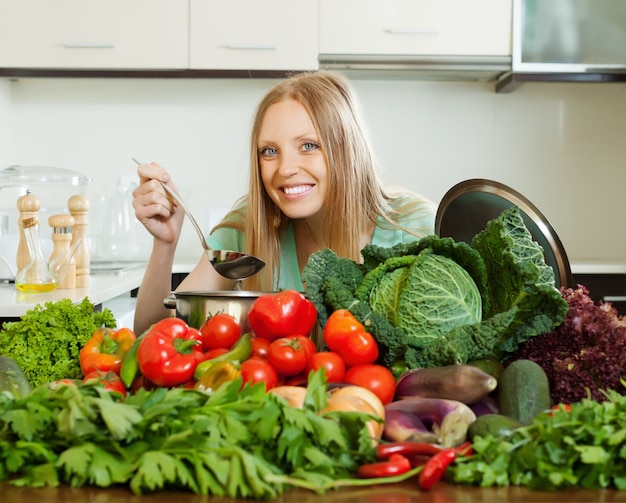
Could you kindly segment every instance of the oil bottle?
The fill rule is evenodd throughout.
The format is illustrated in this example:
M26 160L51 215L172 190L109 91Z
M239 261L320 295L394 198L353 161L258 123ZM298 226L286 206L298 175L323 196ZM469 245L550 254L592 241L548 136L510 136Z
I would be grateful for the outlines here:
M58 286L58 281L48 262L44 259L41 244L39 232L39 221L37 217L31 217L21 220L30 257L30 262L17 273L15 283L18 290L25 293L40 293L52 291Z

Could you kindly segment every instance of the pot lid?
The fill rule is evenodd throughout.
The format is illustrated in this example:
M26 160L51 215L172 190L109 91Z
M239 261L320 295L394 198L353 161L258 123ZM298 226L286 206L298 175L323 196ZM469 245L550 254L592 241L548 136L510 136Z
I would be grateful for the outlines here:
M534 240L543 248L546 264L553 267L556 287L571 287L573 283L569 261L561 241L550 223L535 205L515 190L501 183L485 179L471 179L459 183L450 189L443 197L437 211L435 222L435 233L441 237L450 237L457 241L463 241L469 244L474 236L486 228L488 222L496 218L505 210L513 206L519 207L521 215Z
M58 184L76 186L85 186L91 181L87 176L81 173L57 167L37 166L28 166L14 165L0 170L0 187L19 186L28 186L32 184Z

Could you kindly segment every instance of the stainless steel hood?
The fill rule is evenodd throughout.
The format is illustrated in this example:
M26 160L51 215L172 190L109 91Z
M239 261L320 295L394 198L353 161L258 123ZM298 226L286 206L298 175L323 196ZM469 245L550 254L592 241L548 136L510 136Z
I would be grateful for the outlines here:
M511 70L511 58L507 56L434 56L422 55L418 56L396 55L321 54L319 58L321 69L339 70L351 77L376 79L380 78L432 80L467 81L493 81L503 74Z
M539 81L600 82L626 82L626 0L513 0L512 49L512 66L511 71L499 77L496 90L500 92L509 92L523 82Z

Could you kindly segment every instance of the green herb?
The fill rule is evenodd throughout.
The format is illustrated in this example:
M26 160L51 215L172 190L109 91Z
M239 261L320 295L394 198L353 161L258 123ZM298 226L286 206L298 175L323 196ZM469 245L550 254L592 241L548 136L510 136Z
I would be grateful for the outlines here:
M124 401L97 385L55 383L37 388L27 398L16 400L9 394L0 394L0 478L21 486L56 486L66 483L73 487L89 485L103 487L125 484L136 494L164 489L187 490L199 494L245 498L273 498L291 486L322 492L345 485L362 485L364 481L350 478L360 464L375 459L375 450L364 425L373 416L357 412L335 412L326 417L317 413L326 404L327 390L323 372L311 373L304 407L298 410L276 395L266 393L263 385L241 387L241 379L225 384L209 395L189 388L141 390Z
M451 478L456 482L484 487L518 485L538 490L551 490L576 486L590 489L611 488L626 490L626 397L614 391L607 391L607 400L601 403L587 398L572 404L569 412L565 407L541 414L530 424L516 429L505 438L490 435L474 438L473 445L475 455L458 459Z
M20 366L29 382L34 386L64 378L79 378L81 374L79 363L79 353L81 348L91 337L96 329L102 326L115 327L116 321L112 312L106 308L101 312L94 312L94 306L87 297L78 304L74 304L70 299L63 299L56 302L47 302L30 310L18 321L4 323L0 334L0 355L12 358Z
M362 250L363 264L340 258L329 249L312 254L303 272L307 296L315 303L321 326L325 325L331 311L348 308L378 340L382 363L390 367L399 362L404 362L410 367L432 367L466 362L487 357L502 359L529 338L551 330L562 322L569 307L555 286L554 270L546 265L541 247L534 241L523 220L518 207L513 206L488 223L485 230L475 236L470 244L432 236L410 243L402 243L389 248L368 245Z

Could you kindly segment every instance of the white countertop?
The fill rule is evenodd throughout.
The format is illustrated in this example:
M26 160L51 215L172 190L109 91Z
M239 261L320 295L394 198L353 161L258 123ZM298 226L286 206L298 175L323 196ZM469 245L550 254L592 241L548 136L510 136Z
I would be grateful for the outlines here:
M130 296L130 292L139 286L142 280L144 272L143 268L135 268L118 275L90 275L91 283L89 288L65 289L56 289L51 292L39 294L25 293L18 291L13 283L6 283L0 284L0 318L16 318L21 316L38 304L42 304L46 302L55 302L67 297L75 302L79 302L86 297L95 305L103 304L117 297L124 295Z

